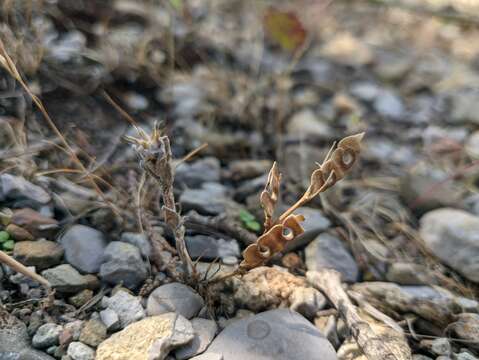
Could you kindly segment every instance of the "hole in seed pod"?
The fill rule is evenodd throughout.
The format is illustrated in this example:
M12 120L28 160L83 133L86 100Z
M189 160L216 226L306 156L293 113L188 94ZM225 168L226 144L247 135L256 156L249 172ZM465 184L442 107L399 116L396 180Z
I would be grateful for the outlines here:
M354 157L352 153L348 151L344 153L342 157L343 164L347 166L351 166L354 161Z
M263 245L261 245L258 247L260 255L264 258L269 258L271 254L271 252L269 248Z
M290 228L284 227L283 226L282 235L282 236L288 240L291 240L294 236L293 232Z

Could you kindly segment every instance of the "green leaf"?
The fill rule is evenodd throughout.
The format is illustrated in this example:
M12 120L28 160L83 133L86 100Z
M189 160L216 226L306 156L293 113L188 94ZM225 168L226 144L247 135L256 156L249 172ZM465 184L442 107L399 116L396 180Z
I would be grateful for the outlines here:
M256 221L249 221L245 223L246 227L250 230L257 232L261 229L261 225Z
M239 216L241 220L242 221L246 224L247 222L254 221L255 219L254 215L253 215L249 212L246 210L243 209L239 212Z
M3 243L7 241L8 239L9 241L10 236L8 232L4 231L0 231L0 243Z
M175 8L175 10L179 12L182 11L183 7L183 0L170 0L171 5Z
M8 240L2 244L3 250L8 251L12 251L14 247L14 241L12 240Z

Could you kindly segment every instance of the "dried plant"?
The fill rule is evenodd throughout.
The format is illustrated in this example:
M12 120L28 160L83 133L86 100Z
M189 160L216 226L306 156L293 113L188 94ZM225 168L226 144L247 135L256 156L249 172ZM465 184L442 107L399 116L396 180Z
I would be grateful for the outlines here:
M173 191L174 173L174 167L169 138L160 132L158 123L156 123L151 135L146 134L142 129L137 128L139 138L129 136L125 136L125 140L134 145L135 150L139 156L141 161L141 167L150 175L158 181L164 204L162 208L166 223L173 232L177 251L186 276L189 278L194 274L194 267L187 250L184 237L185 235L185 230L183 218L179 214L176 209L175 200Z
M344 177L354 164L360 152L360 145L364 132L341 139L335 148L333 147L322 164L318 164L318 168L312 173L309 187L300 199L275 220L273 220L275 207L278 200L281 176L275 162L271 168L265 188L261 195L260 199L265 215L264 233L257 239L256 243L249 245L243 252L244 259L240 265L240 269L248 270L264 264L273 256L284 249L286 243L304 232L300 222L305 220L302 215L293 215L294 211L308 202L321 193L325 191Z

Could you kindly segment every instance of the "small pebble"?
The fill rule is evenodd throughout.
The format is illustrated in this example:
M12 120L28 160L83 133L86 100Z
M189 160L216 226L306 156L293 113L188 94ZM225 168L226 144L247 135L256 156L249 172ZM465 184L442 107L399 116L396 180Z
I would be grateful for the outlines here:
M94 360L95 358L95 352L93 349L86 345L80 342L73 342L68 346L67 355L69 356L74 360Z
M62 330L62 326L52 323L48 323L41 326L40 327L35 334L32 340L32 345L36 348L41 349L49 347L58 344L59 336Z

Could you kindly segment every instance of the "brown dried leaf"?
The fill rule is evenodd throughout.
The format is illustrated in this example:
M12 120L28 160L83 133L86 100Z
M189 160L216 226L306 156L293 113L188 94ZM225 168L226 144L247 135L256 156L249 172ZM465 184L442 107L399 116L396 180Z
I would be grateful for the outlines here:
M265 217L264 227L266 232L273 224L272 220L276 204L278 199L279 193L280 184L281 176L276 162L274 162L268 176L268 179L265 188L260 196L260 201L264 211Z

